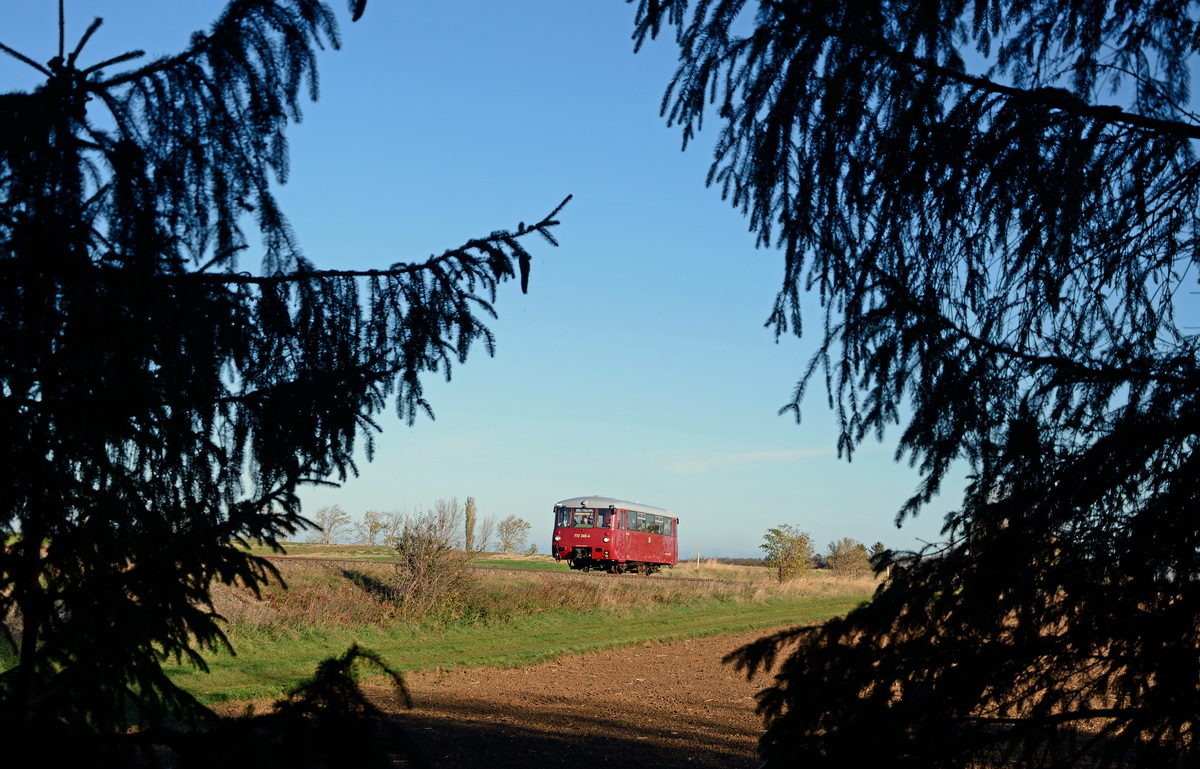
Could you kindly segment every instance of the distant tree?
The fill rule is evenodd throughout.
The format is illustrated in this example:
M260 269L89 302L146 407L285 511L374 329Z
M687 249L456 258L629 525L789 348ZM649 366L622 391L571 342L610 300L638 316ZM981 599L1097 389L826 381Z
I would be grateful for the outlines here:
M373 546L382 543L388 527L386 516L381 512L369 510L363 514L363 519L355 524L358 543Z
M878 573L890 575L892 565L894 564L894 554L886 548L882 542L877 541L870 549L868 553L869 561L871 568Z
M318 509L311 520L317 527L311 536L312 541L327 545L340 541L344 535L354 526L350 514L336 504Z
M463 539L462 533L463 529L464 511L456 496L449 499L440 499L436 501L432 513L432 520L436 521L438 536L447 546L456 547L462 543Z
M475 531L477 516L477 507L474 497L468 496L465 503L464 512L465 538L464 536L464 549L472 552L475 548Z
M800 331L805 291L824 308L816 352L789 405L797 412L812 379L828 383L844 453L900 424L898 454L920 470L920 483L898 518L914 515L935 496L956 464L971 474L961 505L945 521L949 546L933 547L895 573L868 605L822 626L779 635L736 656L751 671L791 651L760 703L768 728L761 745L766 765L853 766L888 758L890 766L1180 766L1200 763L1200 678L1191 674L1200 642L1200 471L1200 341L1195 300L1200 218L1200 118L1189 88L1197 63L1197 2L775 2L638 0L636 44L674 24L681 59L662 106L691 142L704 119L720 123L709 179L748 220L761 245L782 250L785 275L769 322L779 334Z
M213 580L257 588L276 574L270 563L238 546L254 539L273 547L305 526L296 491L301 484L343 480L353 473L356 446L372 456L375 418L391 402L405 421L430 412L420 375L463 362L476 342L491 352L494 340L486 325L499 284L517 277L525 290L531 256L522 243L530 234L551 238L554 216L474 240L423 261L363 270L322 270L302 254L272 190L288 176L286 126L300 117L302 94L317 96L316 51L339 43L335 15L318 0L237 0L180 54L137 65L138 52L87 65L84 52L98 19L72 49L64 40L46 65L4 44L0 50L44 74L45 84L32 92L0 94L0 459L0 624L8 650L0 655L0 738L6 746L62 746L69 736L128 734L131 726L209 718L210 714L163 672L163 661L180 660L204 668L201 653L229 646L209 597ZM257 264L247 263L256 231L262 243Z
M764 563L767 567L775 571L777 579L781 583L794 577L804 570L812 566L814 550L811 536L788 524L770 528L764 536L764 542L759 546L765 553Z
M482 521L479 528L479 534L475 544L475 552L487 552L493 538L496 526L496 520L494 516L487 516Z
M383 521L384 527L380 536L382 544L394 547L403 529L403 525L406 518L403 512L397 511L391 511L383 515Z
M870 563L868 551L865 546L851 538L844 538L829 543L825 559L827 568L840 576L861 576L870 573Z
M496 527L496 535L499 541L501 552L506 553L514 553L519 551L525 544L531 524L514 515L509 515L498 523Z

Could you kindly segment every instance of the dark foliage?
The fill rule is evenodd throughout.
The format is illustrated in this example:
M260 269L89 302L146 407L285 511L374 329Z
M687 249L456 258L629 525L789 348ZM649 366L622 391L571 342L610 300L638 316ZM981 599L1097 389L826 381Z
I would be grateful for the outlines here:
M189 730L167 727L104 735L63 732L58 739L10 744L5 757L11 766L77 767L81 766L122 768L132 766L207 769L214 767L253 767L261 769L360 767L394 767L396 756L403 756L407 766L428 767L428 761L400 727L363 694L358 678L371 672L391 682L391 699L396 707L409 708L413 705L402 677L377 655L354 644L343 655L322 661L313 677L297 685L275 704L269 713L207 718L203 729Z
M637 45L674 25L681 63L663 102L664 114L692 141L705 116L721 124L709 180L747 217L762 246L779 247L787 258L783 284L768 324L779 333L800 332L800 297L811 290L825 311L819 346L788 407L796 413L810 381L823 378L841 427L840 448L849 457L860 442L899 425L899 456L918 466L923 480L898 517L913 515L938 492L952 464L967 463L973 474L960 509L946 518L948 546L923 558L875 557L894 574L871 604L825 626L763 640L733 655L750 672L783 659L776 683L762 694L767 765L848 766L884 759L894 766L959 766L1001 759L1032 766L1190 765L1197 762L1200 689L1200 478L1195 451L1199 429L1196 290L1199 121L1190 106L1189 79L1200 43L1197 2L861 2L639 0Z
M374 418L391 400L407 421L430 411L419 381L425 372L449 372L478 343L491 352L494 340L485 325L499 284L518 277L526 288L530 258L520 239L536 233L553 243L554 216L475 240L422 262L359 272L320 271L301 254L270 189L288 175L285 127L299 117L302 95L317 96L316 51L339 43L335 16L317 0L237 0L180 55L123 70L140 52L85 67L81 55L99 20L76 46L43 65L4 45L1 49L43 72L46 84L32 92L0 95L0 461L5 469L0 485L0 726L7 743L119 732L129 727L206 721L209 713L165 677L163 663L180 660L204 668L201 652L228 646L208 596L213 581L259 586L276 576L270 564L237 548L251 539L274 545L306 525L296 495L297 485L344 479L355 472L352 452L361 438L370 457ZM262 236L261 269L250 271L239 264L255 230ZM352 13L362 13L364 1L350 0Z

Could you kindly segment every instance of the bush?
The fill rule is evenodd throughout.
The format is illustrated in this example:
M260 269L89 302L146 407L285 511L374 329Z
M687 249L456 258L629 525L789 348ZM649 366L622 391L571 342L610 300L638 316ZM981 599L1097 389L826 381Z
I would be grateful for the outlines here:
M764 542L760 547L766 554L764 561L767 566L775 571L779 582L783 582L796 576L802 571L811 567L813 560L813 546L811 536L787 524L769 529L764 536Z
M826 564L829 569L840 576L863 576L871 571L870 555L864 545L851 538L843 538L828 544L828 553L825 558Z
M435 515L428 514L406 520L395 546L398 560L395 567L396 581L396 601L405 617L417 621L425 618L434 607L450 608L462 602L465 594L473 585L474 580L468 568L468 554L453 549L446 536L447 530Z

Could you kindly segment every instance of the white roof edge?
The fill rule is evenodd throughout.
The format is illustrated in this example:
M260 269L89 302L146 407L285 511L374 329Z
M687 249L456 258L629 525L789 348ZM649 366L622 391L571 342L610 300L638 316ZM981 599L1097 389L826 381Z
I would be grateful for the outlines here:
M586 501L588 507L607 507L612 506L616 508L674 517L674 513L667 509L619 499L601 496L581 496L562 500L556 503L557 506L580 507Z

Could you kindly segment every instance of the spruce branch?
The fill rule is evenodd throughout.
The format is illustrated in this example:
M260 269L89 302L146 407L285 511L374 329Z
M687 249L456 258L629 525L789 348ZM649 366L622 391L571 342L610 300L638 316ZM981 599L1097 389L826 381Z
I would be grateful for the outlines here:
M523 222L513 231L498 231L484 238L473 239L422 262L413 264L397 263L386 269L348 270L317 270L265 276L257 276L243 273L233 274L202 272L162 275L161 279L169 282L190 281L236 285L256 285L263 286L305 282L324 279L399 277L435 270L447 263L477 263L479 258L475 252L504 253L496 248L503 245L513 251L517 239L536 232L557 246L557 240L552 237L549 230L560 223L556 217L573 196L569 194L552 212L536 223L527 225ZM522 248L513 254L524 260L529 258ZM527 288L527 277L522 282L523 293ZM522 274L527 275L528 266L526 262Z

